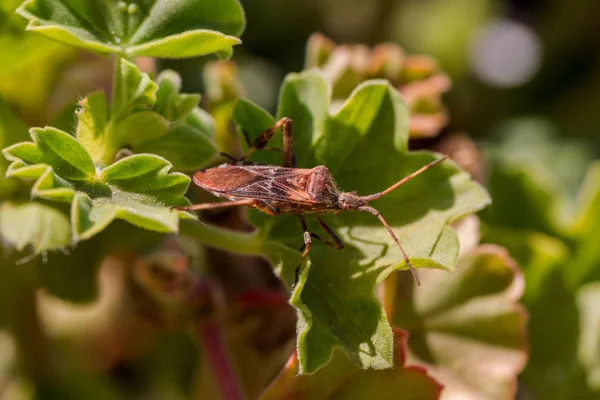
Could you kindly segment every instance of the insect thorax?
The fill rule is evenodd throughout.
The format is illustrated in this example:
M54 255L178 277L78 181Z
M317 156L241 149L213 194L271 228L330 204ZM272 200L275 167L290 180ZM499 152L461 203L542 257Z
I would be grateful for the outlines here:
M326 204L337 205L338 199L338 193L336 185L327 167L323 166L314 167L310 177L306 189L307 192L313 201Z

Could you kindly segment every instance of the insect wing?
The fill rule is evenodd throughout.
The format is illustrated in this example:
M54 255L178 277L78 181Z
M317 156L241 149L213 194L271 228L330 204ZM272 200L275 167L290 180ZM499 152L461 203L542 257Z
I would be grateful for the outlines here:
M194 183L203 188L214 193L237 198L250 198L259 200L304 203L313 203L306 191L306 187L311 173L310 169L302 169L267 166L247 166L226 165L198 172L193 176Z

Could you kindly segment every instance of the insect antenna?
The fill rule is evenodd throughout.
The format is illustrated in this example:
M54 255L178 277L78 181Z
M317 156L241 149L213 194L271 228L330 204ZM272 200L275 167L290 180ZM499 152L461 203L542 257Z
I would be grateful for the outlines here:
M445 160L450 156L446 155L440 158L433 161L426 165L402 179L398 182L387 189L381 192L361 197L364 201L370 201L378 199L407 182L408 181L419 175L436 164L440 163Z
M357 208L358 210L367 212L377 217L380 221L383 224L398 246L402 253L405 261L417 285L420 285L420 280L416 271L412 265L405 251L397 237L389 225L380 213L372 207L367 205L363 205ZM425 171L433 166L442 162L448 158L448 155L445 155L440 158L433 161L414 172L410 174L382 192L360 197L360 199L366 202L378 199L382 197Z
M412 265L403 247L395 234L389 225L383 217L377 210L372 207L368 206L360 206L358 210L367 212L371 214L376 216L385 227L396 243L401 251L403 255L405 261L415 281L418 286L420 285L420 280L416 271Z

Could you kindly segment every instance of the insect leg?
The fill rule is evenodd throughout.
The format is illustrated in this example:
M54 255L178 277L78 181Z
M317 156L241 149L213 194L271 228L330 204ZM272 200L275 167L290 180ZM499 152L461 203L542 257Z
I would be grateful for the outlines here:
M247 131L244 131L242 132L246 143L248 147L249 148L253 147L249 136Z
M300 269L302 265L310 250L312 242L311 235L309 231L306 223L304 219L301 215L298 215L302 225L304 241L303 252L299 263L295 269L295 273L294 282L291 288L294 288L298 282L299 278Z
M251 206L255 204L257 200L251 199L245 199L243 200L232 201L220 202L208 203L196 204L188 206L176 207L172 208L183 211L202 210L221 208L227 207L242 206L246 205L247 206Z
M292 140L293 133L292 128L292 120L284 117L277 122L274 126L264 131L257 136L254 142L242 159L243 160L247 159L252 154L256 151L264 148L268 142L281 127L283 127L283 147L282 151L283 159L283 167L295 167L295 158L293 153Z
M293 137L292 120L288 118L284 118L280 121L283 121L283 148L282 152L283 160L283 167L287 167L296 168L296 163L295 156L293 150Z
M319 237L315 234L311 234L316 238L329 245L338 249L342 249L344 248L344 244L342 241L329 226L324 223L318 214L316 214L316 216L317 220L324 231L332 238L335 243L333 243L327 240L323 239Z
M220 155L226 158L235 163L239 161L238 159L224 152L219 152Z
M367 212L377 217L387 230L400 249L403 255L403 257L417 285L420 285L420 281L418 275L416 271L412 265L404 249L399 240L389 225L385 220L381 214L375 209L369 206L363 206L358 208L358 210Z

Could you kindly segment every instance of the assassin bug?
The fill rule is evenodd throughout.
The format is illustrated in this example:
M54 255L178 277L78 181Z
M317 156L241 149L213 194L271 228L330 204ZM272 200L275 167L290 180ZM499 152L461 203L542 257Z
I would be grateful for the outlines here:
M295 213L300 220L304 234L304 245L300 262L296 269L294 286L297 281L299 270L311 247L312 237L338 249L342 249L344 244L328 225L324 223L319 214L338 211L355 210L367 212L377 217L387 230L402 252L405 261L416 283L420 284L418 276L401 244L391 228L380 213L367 203L385 195L435 165L447 159L447 155L435 160L412 173L390 187L381 192L365 196L360 196L353 192L343 192L339 191L327 167L319 166L309 169L295 168L295 160L292 148L292 119L282 118L272 127L261 133L252 144L245 134L249 149L243 158L239 160L225 154L232 162L196 172L193 176L193 183L218 197L225 198L226 202L207 203L176 208L180 210L203 210L236 206L246 206L258 209L272 216L287 213ZM250 155L259 149L263 149L271 138L280 128L283 128L283 148L279 149L283 155L283 166L264 165L246 161ZM328 241L309 231L303 214L315 213L318 223L334 242Z

